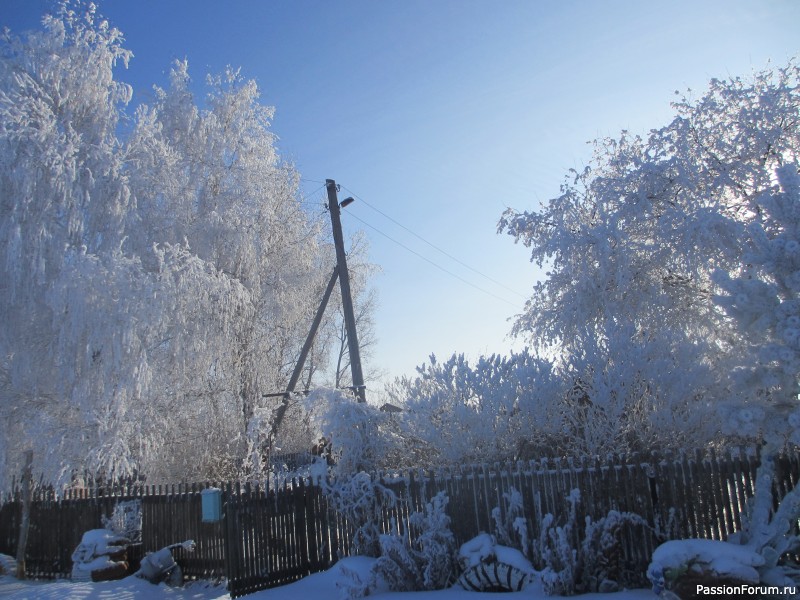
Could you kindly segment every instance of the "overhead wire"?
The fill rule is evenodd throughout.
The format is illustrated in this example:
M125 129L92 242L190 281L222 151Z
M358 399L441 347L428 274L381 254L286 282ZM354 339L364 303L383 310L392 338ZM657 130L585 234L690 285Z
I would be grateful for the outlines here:
M518 309L519 305L476 284L453 272L389 235L377 227L369 223L352 212L348 215L405 250L427 262L436 268L467 285L483 293ZM337 185L337 187L347 191L355 198L367 206L437 251L471 271L479 275L519 297L525 299L526 297L493 278L476 269L434 244L371 204L344 185ZM328 183L302 177L300 181L322 184L311 193L304 197L314 196L325 187ZM313 203L306 200L300 203L306 205Z
M459 280L469 286L496 299L506 303L518 309L520 308L518 305L479 286L451 271L390 236L376 227L365 221L350 211L347 218L353 218L360 222L409 252L415 255L445 273Z
M488 275L474 268L423 237L393 218L350 190L350 189L343 185L341 187L346 190L355 198L362 202L367 206L406 231L426 244L457 263L493 283L521 298L528 299L525 295L520 293Z
M315 195L323 189L324 189L326 185L327 184L323 183L322 184L315 188L312 192L303 194L307 197L311 197ZM302 180L305 181L311 181L309 180ZM319 183L317 182L311 182L314 183Z
M302 199L298 201L299 205L308 206L320 207L324 206L324 202L319 202L312 199L316 196L321 190L325 188L325 183L315 189L311 192L302 194ZM313 181L311 180L303 180L306 181Z

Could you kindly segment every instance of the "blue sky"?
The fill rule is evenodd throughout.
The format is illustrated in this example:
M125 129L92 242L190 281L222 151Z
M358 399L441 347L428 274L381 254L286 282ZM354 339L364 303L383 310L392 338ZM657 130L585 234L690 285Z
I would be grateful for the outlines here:
M186 58L199 92L206 73L219 73L229 64L259 83L264 103L277 107L273 125L283 157L294 162L305 179L304 190L323 201L318 182L330 177L345 187L339 198L354 194L360 199L343 212L345 234L362 228L371 241L370 259L383 270L373 281L380 297L376 319L378 342L372 362L392 377L412 373L432 353L443 359L458 351L473 357L523 347L524 341L507 339L511 318L520 311L540 273L528 260L528 251L496 233L496 225L505 207L531 210L556 194L569 168L582 168L590 158L589 140L627 130L643 133L668 122L675 91L691 88L701 94L710 78L745 75L772 62L780 66L800 49L800 2L792 0L721 1L458 0L288 1L266 0L104 0L98 10L123 32L134 58L120 78L134 85L134 103L150 101L153 84L165 86L171 61ZM0 23L16 32L34 27L51 4L44 0L0 0ZM458 263L411 234L408 229L458 259ZM389 237L426 257L427 261L392 241Z

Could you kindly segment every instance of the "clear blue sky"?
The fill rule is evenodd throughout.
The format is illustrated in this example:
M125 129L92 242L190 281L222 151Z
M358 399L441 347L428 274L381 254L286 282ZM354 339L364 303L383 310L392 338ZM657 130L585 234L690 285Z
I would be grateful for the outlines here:
M107 0L99 2L99 11L124 33L135 58L120 78L134 85L134 103L150 101L153 84L164 86L171 61L186 58L199 91L207 73L218 73L230 64L258 82L264 103L277 107L273 128L283 156L294 162L305 179L319 181L332 178L363 200L348 206L343 215L345 232L363 229L371 240L371 260L383 269L373 282L379 293L375 363L392 377L410 373L432 353L443 359L458 351L473 357L522 347L522 342L507 339L511 317L519 312L540 273L528 262L528 252L495 230L504 208L530 209L556 195L568 168L583 168L590 156L589 139L617 135L622 128L643 133L668 121L675 90L704 90L709 78L745 75L771 61L779 66L800 49L800 3L794 0L636 1L608 0L384 0L376 1L180 0ZM35 26L50 4L44 0L0 0L0 23L18 32ZM376 208L465 264L503 284L498 285L429 246L370 207ZM453 277L388 239L386 234L458 277ZM303 187L311 194L320 185L308 180Z

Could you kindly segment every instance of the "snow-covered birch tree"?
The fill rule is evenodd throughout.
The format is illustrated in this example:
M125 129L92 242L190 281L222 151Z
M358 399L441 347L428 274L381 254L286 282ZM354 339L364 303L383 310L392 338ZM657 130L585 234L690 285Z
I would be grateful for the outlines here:
M752 79L714 80L701 98L681 97L674 105L676 116L669 124L642 137L624 133L619 139L597 141L591 166L565 180L560 195L536 211L506 211L498 228L531 248L531 260L549 271L514 324L514 332L529 337L533 344L562 350L561 374L581 389L586 405L597 413L639 415L632 431L628 419L590 419L584 432L599 440L634 435L643 448L662 446L672 438L681 446L703 444L721 433L702 425L719 421L703 418L732 388L732 382L719 375L746 361L749 351L742 332L723 313L713 296L720 291L713 273L739 273L748 226L761 214L757 198L774 184L774 167L779 157L795 156L800 142L798 131L797 68L792 64L784 70L756 74ZM589 439L582 446L592 448Z
M244 432L260 407L259 393L283 391L305 336L332 261L324 240L322 215L308 215L298 201L298 174L278 158L269 126L273 110L258 104L258 87L230 69L221 77L209 78L210 91L205 111L198 108L189 87L188 63L181 61L173 66L168 90L157 89L155 105L140 107L129 153L138 166L130 176L139 207L133 244L144 253L152 242L185 243L194 255L216 266L225 276L240 283L250 294L251 306L247 316L240 315L237 335L230 345L227 364L214 364L216 386L223 385L239 408L238 424ZM182 388L205 384L203 380L182 383Z
M70 428L78 445L87 437L86 422L94 420L92 399L75 387L81 357L58 355L60 335L84 309L53 304L54 285L70 271L87 279L74 281L73 288L80 287L81 300L91 301L93 275L116 270L123 280L129 268L137 268L118 253L124 232L124 216L133 204L123 173L124 163L115 132L120 116L120 106L130 101L131 88L114 80L113 67L130 59L130 53L123 49L121 33L97 18L93 8L80 15L63 5L59 16L44 18L44 30L20 39L5 33L0 61L0 276L0 310L4 324L0 338L2 365L2 418L9 451L46 439L52 443L45 448L36 448L36 462L47 466L68 450L60 448L61 428ZM90 360L96 349L84 344L83 353ZM106 414L115 409L107 401Z
M35 449L35 469L50 482L66 482L73 478L144 476L151 480L235 477L261 467L247 463L270 421L261 393L283 391L334 263L322 217L304 210L296 171L278 156L270 126L273 110L260 104L258 87L232 69L207 81L208 96L201 104L194 97L186 61L174 64L167 90L156 89L153 105L130 108L132 89L116 77L131 57L120 32L101 18L94 4L64 0L55 15L44 18L42 30L17 36L5 32L0 50L0 312L4 325L0 333L0 478L5 482L18 471L22 448Z

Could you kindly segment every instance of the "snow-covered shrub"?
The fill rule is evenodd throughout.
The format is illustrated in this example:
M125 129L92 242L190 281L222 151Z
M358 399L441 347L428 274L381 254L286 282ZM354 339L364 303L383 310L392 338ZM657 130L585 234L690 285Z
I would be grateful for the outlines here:
M549 595L570 595L575 592L577 573L577 552L572 541L573 528L577 525L574 511L576 503L572 494L569 498L571 507L569 520L562 526L556 525L554 516L549 513L545 515L541 524L541 532L539 538L535 542L533 554L537 564L543 566L540 577L544 591Z
M332 476L319 482L331 508L344 518L353 529L350 545L347 554L377 557L379 552L380 525L383 509L394 506L396 502L396 495L373 476L363 471L352 475Z
M341 577L336 583L336 586L339 591L339 596L340 600L355 600L370 595L372 589L370 584L372 578L364 578L358 570L350 568L340 562L338 567Z
M349 553L354 555L377 556L379 549L379 524L381 520L383 507L393 506L396 501L395 494L369 472L378 468L384 455L393 444L393 439L384 427L388 415L369 404L357 401L338 390L320 389L311 392L304 403L311 423L319 437L324 437L330 446L330 459L333 464L329 467L327 457L317 459L311 469L312 474L322 488L332 508L347 519L354 529Z
M544 516L539 537L533 543L534 563L543 570L539 573L544 591L549 595L572 595L576 593L617 591L621 583L642 583L636 580L630 581L630 574L624 573L621 567L622 554L621 537L625 527L635 525L644 525L645 521L639 515L612 510L605 516L596 521L586 515L582 532L578 520L579 490L573 489L567 498L569 506L568 516L562 525L557 524L553 515L549 513Z
M404 438L415 442L412 450L432 463L488 462L516 458L522 446L535 436L547 420L540 410L544 399L554 394L551 364L525 350L508 356L482 356L473 364L463 355L455 355L443 362L432 355L429 363L417 367L417 377L398 379L389 391L391 401L403 407Z
M311 425L315 430L317 437L325 437L331 447L331 458L335 464L334 471L339 475L352 474L362 471L370 471L380 467L386 454L391 451L397 441L387 427L389 416L373 405L356 401L353 397L338 390L319 388L309 394L304 403Z
M137 543L141 541L142 527L142 509L141 500L130 500L116 503L110 517L102 516L101 520L104 528L111 531L119 536L126 538L132 543Z
M385 582L392 591L413 591L443 589L454 576L456 571L455 552L455 539L449 527L451 518L446 514L448 498L445 492L439 492L430 502L426 503L424 512L414 512L409 518L409 531L399 534L393 533L380 536L380 555L373 568L373 574L376 580Z
M553 448L551 452L574 457L603 456L612 453L625 454L694 447L714 438L715 430L708 425L714 420L697 418L698 412L706 408L698 400L717 392L702 346L681 339L681 335L670 332L659 332L658 339L650 339L629 322L620 323L613 319L602 325L602 332L596 335L585 334L585 345L574 349L554 370L565 385L560 397L551 399L547 413L551 418L549 441ZM664 375L680 373L681 377Z
M496 539L500 544L518 548L527 558L530 550L527 519L523 516L524 512L522 494L512 486L508 492L503 492L504 510L498 506L493 508L491 514L494 525L494 534Z
M583 540L580 547L579 560L581 567L581 590L586 591L610 592L619 589L620 585L637 585L641 583L639 577L622 570L622 552L621 537L626 526L647 525L643 518L633 513L610 510L606 516L595 522L587 515Z
M423 589L420 565L407 539L396 533L380 535L380 555L375 564L374 575L386 582L391 591L413 591Z

